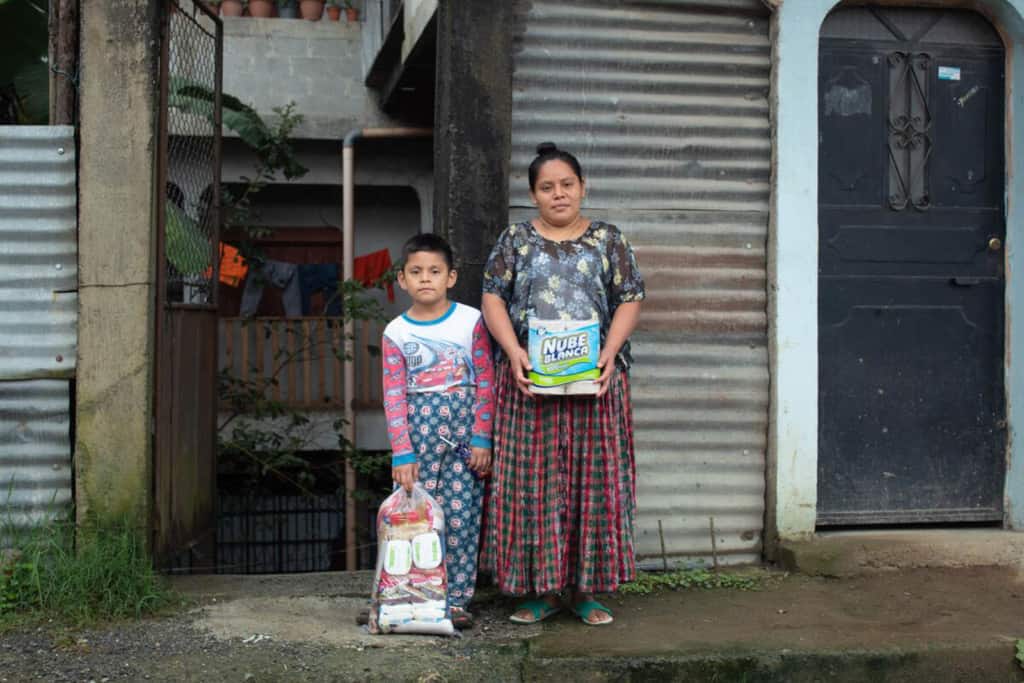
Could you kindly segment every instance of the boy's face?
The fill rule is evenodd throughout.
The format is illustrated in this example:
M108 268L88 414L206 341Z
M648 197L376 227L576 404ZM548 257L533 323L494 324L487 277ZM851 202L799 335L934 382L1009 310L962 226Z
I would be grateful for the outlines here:
M409 254L403 269L397 274L400 287L409 293L414 302L422 306L429 306L446 299L448 290L456 283L457 273L446 264L444 257L441 253L422 251Z

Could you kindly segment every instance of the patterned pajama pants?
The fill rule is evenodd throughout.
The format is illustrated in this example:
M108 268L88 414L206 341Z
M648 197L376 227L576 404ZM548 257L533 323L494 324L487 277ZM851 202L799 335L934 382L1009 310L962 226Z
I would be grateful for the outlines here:
M441 437L453 442L469 444L473 420L473 394L463 391L412 393L408 394L410 436L419 466L419 479L424 487L440 504L445 514L447 548L445 561L449 584L449 601L452 606L465 607L473 597L476 582L483 485L480 479L469 469L467 461L455 454L453 449Z

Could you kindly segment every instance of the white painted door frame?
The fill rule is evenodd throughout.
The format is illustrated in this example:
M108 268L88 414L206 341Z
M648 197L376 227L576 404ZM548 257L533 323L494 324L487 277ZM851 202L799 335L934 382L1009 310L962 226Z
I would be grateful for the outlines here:
M773 188L769 237L769 312L772 385L767 484L767 541L793 541L809 538L815 531L817 502L818 392L818 143L818 45L820 29L827 13L840 4L834 0L793 0L776 4L773 20ZM1024 360L1024 339L1024 277L1014 277L1024 270L1024 203L1014 199L1024 196L1024 152L1014 153L1015 141L1024 139L1024 0L954 0L946 2L920 2L921 6L975 9L988 18L1003 37L1006 48L1007 183L1006 194L1006 388L1009 444L1005 493L1006 527L1024 530L1024 443L1018 443L1017 428L1024 430Z

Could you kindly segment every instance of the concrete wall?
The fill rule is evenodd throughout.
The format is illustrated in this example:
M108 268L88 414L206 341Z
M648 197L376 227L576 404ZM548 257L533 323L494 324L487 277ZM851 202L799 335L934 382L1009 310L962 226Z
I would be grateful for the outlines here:
M826 14L839 3L834 0L803 0L774 3L775 67L773 76L774 186L770 250L770 313L773 368L768 520L781 540L798 540L814 533L817 501L818 377L817 367L818 157L817 137L818 35ZM1015 274L1024 270L1024 207L1014 199L1024 195L1024 154L1013 152L1018 140L1024 140L1024 118L1016 114L1022 110L1024 87L1024 0L955 0L944 2L920 2L922 6L973 8L987 16L1002 34L1007 52L1007 241L1007 311L1006 382L1010 447L1006 488L1007 526L1024 529L1024 446L1016 436L1024 423L1024 369L1013 359L1024 357L1024 279Z
M386 186L393 187L408 186L417 194L421 212L419 228L422 232L433 232L433 210L434 190L432 141L428 139L394 140L365 139L357 142L354 152L355 182L357 186ZM308 170L307 175L290 183L282 178L275 184L293 184L341 187L341 141L298 140L293 146L298 159ZM256 159L238 140L225 140L223 152L222 183L241 182L242 176L252 176Z
M404 34L401 56L403 61L407 59L414 48L419 41L425 29L436 12L438 7L438 0L404 0L403 24Z
M155 162L157 149L158 0L114 0L81 4L80 151L79 178L79 333L76 414L75 463L77 515L80 520L90 513L132 514L143 525L150 520L152 478L151 441L154 329Z
M253 106L262 115L270 115L273 109L294 100L305 120L294 133L296 139L341 139L351 128L392 125L392 121L377 108L373 93L363 85L362 53L362 33L360 25L344 22L238 18L224 18L224 91Z

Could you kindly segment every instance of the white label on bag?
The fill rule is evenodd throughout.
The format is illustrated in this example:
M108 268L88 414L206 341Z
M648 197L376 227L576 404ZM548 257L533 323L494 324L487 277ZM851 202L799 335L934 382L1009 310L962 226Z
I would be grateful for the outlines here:
M396 576L408 574L412 565L412 549L409 541L401 540L386 541L384 552L384 568L387 573Z
M412 542L412 550L413 562L415 566L421 569L433 569L439 566L442 562L443 556L439 534L433 532L417 535Z

